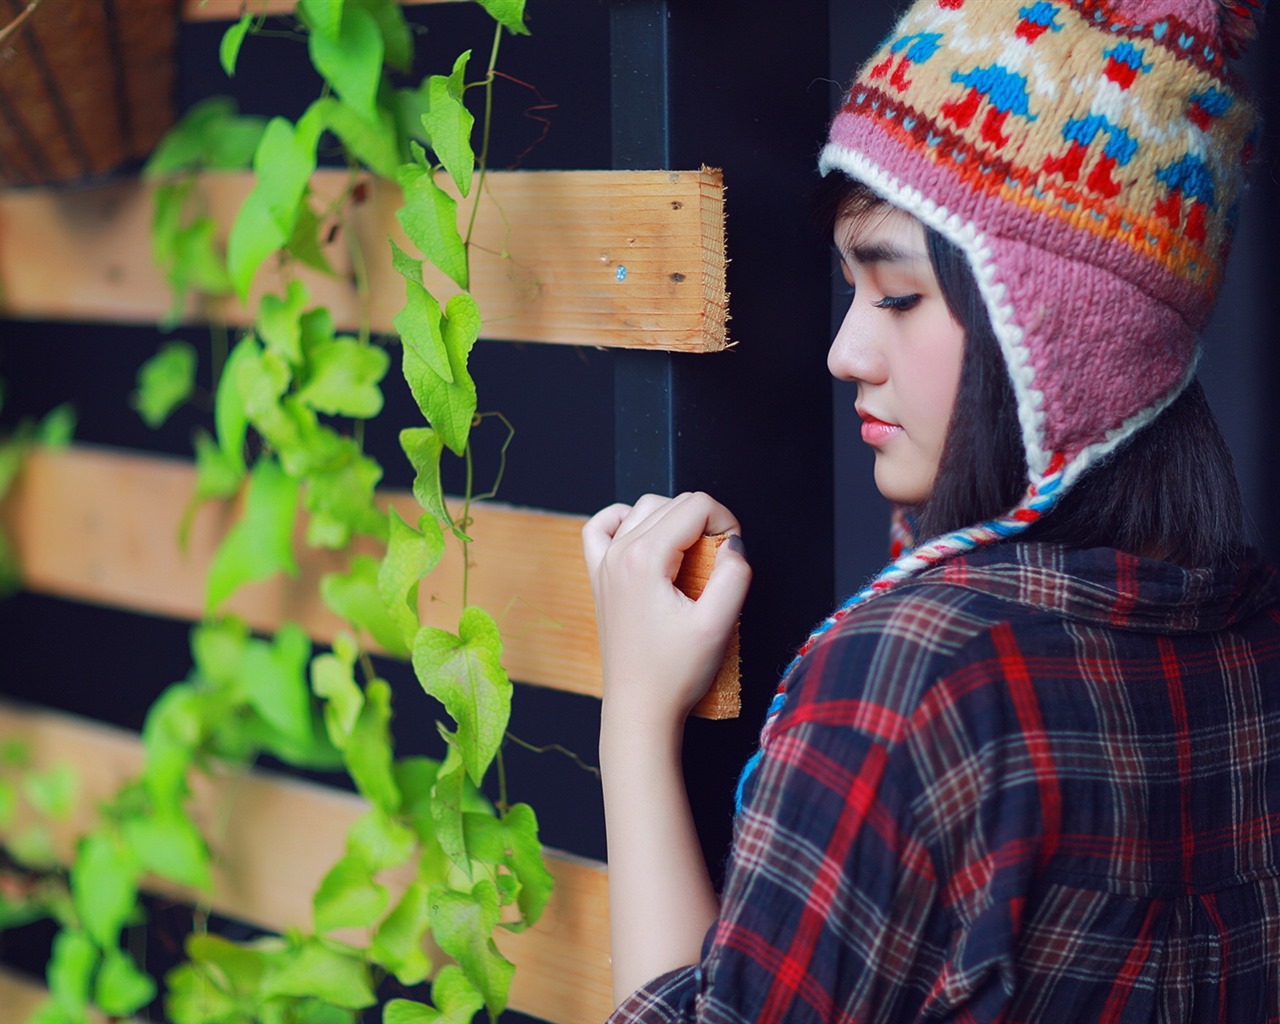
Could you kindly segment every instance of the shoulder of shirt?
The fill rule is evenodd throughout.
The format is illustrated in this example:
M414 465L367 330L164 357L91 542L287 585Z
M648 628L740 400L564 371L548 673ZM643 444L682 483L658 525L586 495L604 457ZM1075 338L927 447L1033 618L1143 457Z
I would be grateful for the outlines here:
M912 715L928 691L976 659L985 659L992 651L992 634L998 629L1011 629L1022 638L1040 629L1060 629L1062 618L1053 612L950 580L933 573L903 584L856 607L817 640L793 670L788 682L788 717L791 725L806 719L837 723L842 719L837 707L858 716L860 708L873 707L904 720ZM817 705L832 706L814 714Z

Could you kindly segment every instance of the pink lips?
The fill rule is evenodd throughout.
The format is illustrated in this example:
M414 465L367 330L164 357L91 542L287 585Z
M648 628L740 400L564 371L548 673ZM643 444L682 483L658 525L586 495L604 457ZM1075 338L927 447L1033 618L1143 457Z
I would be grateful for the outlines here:
M901 426L883 421L869 414L860 411L859 414L862 420L861 437L864 442L872 446L880 446L904 430Z

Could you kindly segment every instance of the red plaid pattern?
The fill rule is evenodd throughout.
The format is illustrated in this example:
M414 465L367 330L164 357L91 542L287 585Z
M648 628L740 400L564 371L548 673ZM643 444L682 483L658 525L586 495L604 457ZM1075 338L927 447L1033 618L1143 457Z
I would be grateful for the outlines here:
M1107 1021L1272 1022L1280 1020L1280 582L1265 566L1190 572L1106 550L1072 552L1048 545L1010 543L954 560L852 612L805 655L761 767L747 787L719 918L706 940L703 962L651 982L613 1015L614 1024L669 1022Z

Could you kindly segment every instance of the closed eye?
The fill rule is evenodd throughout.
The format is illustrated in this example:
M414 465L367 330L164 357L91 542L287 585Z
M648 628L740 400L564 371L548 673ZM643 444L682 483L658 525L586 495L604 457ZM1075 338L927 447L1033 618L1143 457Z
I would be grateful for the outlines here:
M886 296L873 303L876 308L888 310L894 313L905 313L916 307L922 298L919 294L912 294L901 296Z

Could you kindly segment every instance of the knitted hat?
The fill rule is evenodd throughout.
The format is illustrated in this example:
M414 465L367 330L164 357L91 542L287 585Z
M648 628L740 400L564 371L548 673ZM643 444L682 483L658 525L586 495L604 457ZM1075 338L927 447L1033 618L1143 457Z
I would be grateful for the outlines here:
M1189 383L1198 356L1198 339L1216 295L1237 216L1236 199L1255 136L1255 115L1228 63L1255 34L1264 0L916 0L858 75L832 125L818 168L846 173L937 231L966 253L1009 370L1030 478L1025 498L1004 516L933 539L905 553L815 630L800 655L851 608L898 581L959 552L1019 533L1051 509L1082 472L1156 417ZM775 717L785 692L785 677L769 717Z

